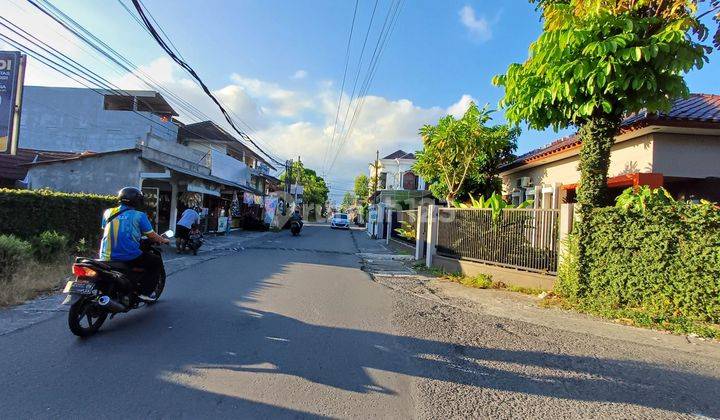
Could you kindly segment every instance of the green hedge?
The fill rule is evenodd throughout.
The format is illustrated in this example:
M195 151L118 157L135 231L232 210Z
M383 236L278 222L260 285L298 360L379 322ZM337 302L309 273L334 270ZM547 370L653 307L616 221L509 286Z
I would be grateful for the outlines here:
M116 205L115 197L86 194L73 194L53 192L48 190L41 190L37 191L0 189L0 233L14 235L22 239L31 240L39 236L45 231L53 231L63 234L74 243L84 238L92 244L96 244L101 236L100 226L103 210Z
M678 203L669 206L655 207L645 212L610 208L595 209L591 214L587 255L589 284L582 297L575 273L577 261L571 254L577 248L570 243L571 256L565 259L565 267L561 267L556 291L562 296L581 299L585 304L600 308L621 308L640 309L651 315L661 317L673 316L720 323L720 212L710 204L698 205Z

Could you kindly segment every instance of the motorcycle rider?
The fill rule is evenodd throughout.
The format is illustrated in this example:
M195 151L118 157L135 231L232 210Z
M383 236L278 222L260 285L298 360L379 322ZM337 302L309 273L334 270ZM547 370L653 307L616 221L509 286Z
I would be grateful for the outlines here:
M290 222L297 221L302 229L303 225L303 220L301 215L299 209L295 209L295 210L291 216L290 218Z
M183 213L176 225L176 240L179 253L190 239L189 234L193 226L200 223L200 214L195 208L189 207Z
M99 255L100 259L106 261L124 261L132 267L143 268L145 272L140 283L139 298L143 300L151 300L150 294L154 291L163 261L160 256L143 252L140 248L140 240L143 235L155 243L168 244L169 240L159 235L154 231L147 215L138 209L144 204L144 196L140 189L133 187L124 187L118 193L119 206L104 211L102 223L103 235Z

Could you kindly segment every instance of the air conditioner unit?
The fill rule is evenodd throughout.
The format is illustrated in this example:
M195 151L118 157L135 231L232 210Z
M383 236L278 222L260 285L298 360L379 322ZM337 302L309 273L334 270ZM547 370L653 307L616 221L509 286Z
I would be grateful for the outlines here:
M532 186L532 179L529 177L521 177L520 180L520 186L523 187L527 187Z

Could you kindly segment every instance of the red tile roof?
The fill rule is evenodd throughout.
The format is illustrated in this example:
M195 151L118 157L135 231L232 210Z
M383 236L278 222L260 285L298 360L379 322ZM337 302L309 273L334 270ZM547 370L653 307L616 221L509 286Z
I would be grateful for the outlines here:
M720 95L704 94L691 94L688 98L675 100L669 112L650 113L644 110L629 116L622 123L621 130L626 132L631 131L650 125L688 125L694 123L713 125L717 124L716 128L720 128ZM582 143L577 135L573 135L561 138L543 147L518 156L514 161L503 166L501 170L507 170L522 166L535 160L567 150L579 147Z
M0 178L8 180L21 180L25 178L28 168L26 164L31 163L37 158L38 162L71 158L78 155L77 153L62 152L56 151L46 151L40 150L19 148L16 155L0 154Z

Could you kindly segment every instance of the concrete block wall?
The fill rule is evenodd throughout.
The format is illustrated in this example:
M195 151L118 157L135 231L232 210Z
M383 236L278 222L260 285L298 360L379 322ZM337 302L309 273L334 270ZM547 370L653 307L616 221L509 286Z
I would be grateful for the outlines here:
M88 151L100 152L133 148L139 139L144 139L150 133L165 140L175 142L177 138L177 126L170 122L164 122L154 114L143 112L104 110L104 97L91 89L55 87L25 86L23 96L23 104L19 135L19 147L36 149L79 152Z

